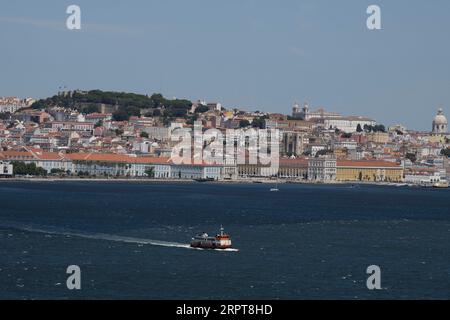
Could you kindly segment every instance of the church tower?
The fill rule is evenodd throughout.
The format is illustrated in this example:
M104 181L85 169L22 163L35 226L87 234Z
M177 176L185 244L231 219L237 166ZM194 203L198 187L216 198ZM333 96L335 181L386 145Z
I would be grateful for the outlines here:
M435 134L446 134L448 131L448 123L447 119L444 114L442 108L440 108L436 116L433 121L432 128L432 132Z

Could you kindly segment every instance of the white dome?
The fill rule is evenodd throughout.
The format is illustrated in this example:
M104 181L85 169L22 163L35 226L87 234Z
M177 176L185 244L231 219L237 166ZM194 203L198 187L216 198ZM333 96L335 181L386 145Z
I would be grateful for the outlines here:
M434 124L437 125L447 125L448 123L447 118L444 116L443 111L442 109L439 109L438 113L434 119Z

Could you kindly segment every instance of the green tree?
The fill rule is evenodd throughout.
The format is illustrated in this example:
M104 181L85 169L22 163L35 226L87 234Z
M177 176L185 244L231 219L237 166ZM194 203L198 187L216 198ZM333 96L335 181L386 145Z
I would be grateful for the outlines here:
M102 127L103 125L103 120L99 120L94 126L94 128Z
M442 149L441 154L442 155L448 157L450 157L450 148L445 148L447 149Z
M363 130L360 123L359 125L358 123L356 131L359 133L363 132Z
M130 115L123 109L122 109L115 111L113 114L113 120L116 121L128 121L130 117Z
M264 129L265 125L265 119L261 117L258 117L254 119L252 123L252 127L255 128Z
M239 124L239 127L242 128L246 128L250 126L250 122L249 121L244 119L245 120L241 120Z
M414 153L407 153L406 155L406 159L408 159L413 163L415 163L417 160L417 155Z
M320 150L316 152L316 156L314 157L318 158L318 157L326 155L330 153L332 151L328 150L324 149L325 150Z
M159 109L163 109L172 117L182 117L186 115L188 111L192 106L192 102L185 99L175 99L171 100L164 98L162 94L156 93L151 96L131 93L117 92L104 92L100 90L92 90L87 92L73 92L63 95L56 95L49 98L36 101L32 106L33 109L44 109L57 106L76 109L81 112L88 113L99 112L99 105L104 104L118 108L113 115L114 120L119 121L129 120L130 116L140 116L142 109L155 109L153 113L151 111L147 113L157 117L161 115Z
M157 95L156 93L152 95L151 98L150 98L153 104L153 107L156 108L164 106L166 104L166 100L163 96L163 95L159 93Z
M201 105L199 106L195 109L195 113L204 113L208 111L209 111L209 110L208 106Z
M376 132L381 132L385 133L386 131L386 129L384 125L380 124L381 125L376 125L372 128L374 128L373 131Z
M66 173L65 170L61 169L53 168L50 173L54 175L64 174Z
M85 114L98 113L100 110L99 106L97 104L89 103L89 104L82 106L79 109L80 112Z
M343 138L350 139L352 137L352 133L344 133L340 136Z
M143 138L149 138L149 134L147 132L143 131L140 133L140 137Z
M0 113L0 120L7 120L11 118L11 114L8 112L4 113Z
M150 178L154 178L155 176L155 171L154 167L149 167L145 170L145 174Z
M23 162L14 161L12 162L13 166L13 171L14 175L24 175L41 176L45 176L47 175L47 171L41 167L37 167L35 163L31 163L27 164Z

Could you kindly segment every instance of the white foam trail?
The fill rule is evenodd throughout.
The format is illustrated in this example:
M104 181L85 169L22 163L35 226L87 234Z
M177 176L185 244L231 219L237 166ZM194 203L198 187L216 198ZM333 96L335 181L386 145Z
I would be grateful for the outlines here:
M147 245L166 247L189 249L196 249L187 244L180 243L174 242L169 242L156 240L127 237L99 233L93 234L88 234L65 231L45 230L43 229L24 226L20 226L9 224L0 226L36 233L41 233L51 235L57 235L71 237L75 237L96 240L101 240L127 243ZM238 249L227 249L223 250L215 250L213 251L232 252L238 252Z

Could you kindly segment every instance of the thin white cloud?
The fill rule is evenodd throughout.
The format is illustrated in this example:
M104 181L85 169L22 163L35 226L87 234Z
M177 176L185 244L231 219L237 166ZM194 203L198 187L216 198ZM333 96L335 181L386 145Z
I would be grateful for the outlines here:
M42 28L61 31L66 30L65 27L65 21L61 22L52 21L48 20L40 20L22 17L1 17L0 15L0 23L15 24L32 26L33 27Z
M31 18L23 17L0 17L0 23L12 24L29 26L51 30L58 31L67 31L66 24L65 20L61 21L49 20L40 20ZM82 23L80 32L86 32L103 33L112 34L133 35L137 35L143 31L137 28L132 28L118 25L87 23Z

